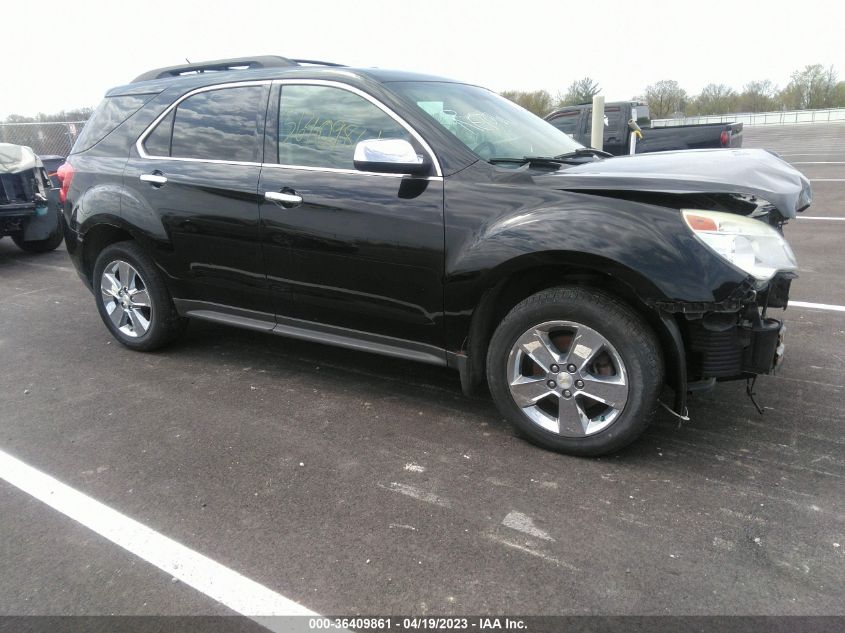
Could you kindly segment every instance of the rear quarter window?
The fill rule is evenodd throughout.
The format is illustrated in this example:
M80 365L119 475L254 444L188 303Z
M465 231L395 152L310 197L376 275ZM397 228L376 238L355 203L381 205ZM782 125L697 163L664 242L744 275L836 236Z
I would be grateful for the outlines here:
M147 137L143 144L145 150L149 155L157 157L169 157L171 150L171 140L173 128L173 122L176 110L174 109L161 121Z
M146 103L155 97L157 93L130 95L107 97L101 102L84 126L70 153L75 154L88 150L102 140L133 115Z

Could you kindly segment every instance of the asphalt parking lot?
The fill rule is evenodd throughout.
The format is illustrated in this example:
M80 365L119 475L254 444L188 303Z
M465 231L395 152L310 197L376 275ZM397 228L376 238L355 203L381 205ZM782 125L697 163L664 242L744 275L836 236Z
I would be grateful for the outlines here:
M756 392L766 414L758 415L739 382L691 399L689 423L662 414L639 442L613 458L579 459L546 452L515 438L488 400L463 398L456 373L443 369L197 322L180 344L147 356L126 350L108 335L63 249L43 256L26 255L6 239L0 242L0 449L153 530L317 613L408 614L638 615L683 614L845 614L845 311L791 306L788 310L787 361L778 375L759 379ZM232 614L228 607L0 479L0 615L182 614ZM746 130L745 146L778 150L813 180L815 200L806 217L790 223L786 231L801 264L801 278L793 284L792 301L845 306L845 124Z

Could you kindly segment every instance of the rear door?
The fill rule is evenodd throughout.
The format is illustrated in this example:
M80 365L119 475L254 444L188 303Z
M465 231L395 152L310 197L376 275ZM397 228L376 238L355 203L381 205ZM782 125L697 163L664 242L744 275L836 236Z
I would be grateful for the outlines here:
M621 155L626 153L627 145L627 121L624 121L621 106L606 106L604 116L604 125L603 150L614 155Z
M554 114L552 118L546 120L552 125L576 140L582 142L583 135L582 130L582 109L574 108L575 109L563 110Z
M268 119L268 143L259 188L261 192L285 193L300 201L288 205L262 199L261 210L264 250L271 293L274 301L280 328L317 328L334 335L405 349L403 354L442 358L443 330L443 180L437 172L428 178L358 171L352 162L356 143L369 138L401 138L409 140L420 152L426 151L408 125L368 94L339 82L280 81L271 100ZM292 310L287 298L294 294Z
M182 98L141 140L124 173L125 186L136 195L126 197L121 212L130 223L145 230L158 247L152 250L157 262L167 274L175 298L183 310L241 311L243 316L273 322L273 312L268 296L259 239L259 210L257 190L263 150L263 134L270 82L248 82L202 89Z

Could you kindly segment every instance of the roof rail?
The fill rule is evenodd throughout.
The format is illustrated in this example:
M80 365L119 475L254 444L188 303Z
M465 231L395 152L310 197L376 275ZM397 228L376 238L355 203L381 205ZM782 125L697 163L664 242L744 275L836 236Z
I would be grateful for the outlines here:
M302 59L292 59L291 61L295 62L300 65L316 65L330 67L345 67L345 65L338 63L314 60Z
M136 77L131 83L135 83L148 80L178 77L185 74L200 73L211 71L288 67L298 66L299 62L279 56L252 56L217 60L179 65L150 70Z

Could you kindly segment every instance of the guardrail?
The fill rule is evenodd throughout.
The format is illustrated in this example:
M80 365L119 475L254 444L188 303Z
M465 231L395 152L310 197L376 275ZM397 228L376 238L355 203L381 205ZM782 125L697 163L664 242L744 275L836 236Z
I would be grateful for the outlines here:
M0 142L29 146L37 155L54 155L67 156L85 124L85 121L67 122L8 123L0 123Z
M769 125L787 125L819 123L845 122L845 108L802 110L755 113L741 113L721 115L709 115L667 119L659 119L650 121L653 127L668 127L681 125L715 123L741 122L746 126Z

